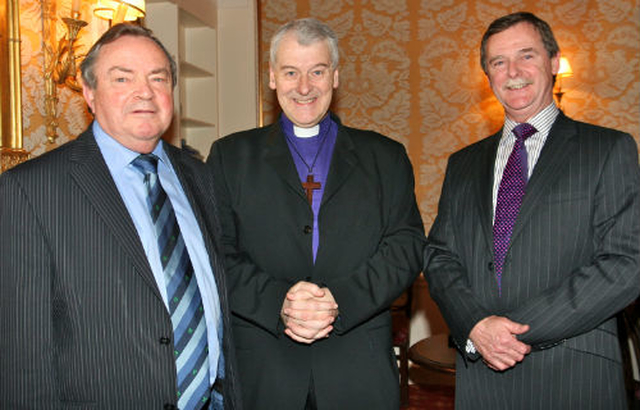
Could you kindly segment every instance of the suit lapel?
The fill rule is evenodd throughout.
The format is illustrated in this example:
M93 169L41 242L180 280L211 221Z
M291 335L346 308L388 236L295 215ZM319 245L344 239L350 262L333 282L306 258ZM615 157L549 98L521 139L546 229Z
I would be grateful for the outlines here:
M121 245L122 250L130 257L137 270L159 298L161 297L135 227L99 149L92 132L87 130L77 138L74 143L69 161L74 162L70 172L72 178L83 192L96 211Z
M265 151L265 161L274 169L276 173L292 190L296 194L307 203L307 201L305 193L300 181L288 146L285 140L285 136L279 125L279 121L270 126L267 132Z
M566 158L576 150L570 146L578 142L573 137L577 134L571 120L560 113L550 131L527 187L520 210L519 214L514 226L511 238L512 245L515 239L526 224L536 206L540 200L541 196L546 190L561 174L560 169L566 161Z
M475 185L476 189L477 200L473 202L479 206L480 224L482 227L488 250L493 254L493 189L495 162L497 150L502 133L502 129L490 137L484 147L484 151L480 157L481 164L477 169L481 169L478 181Z
M322 205L330 200L349 177L358 162L358 159L355 153L355 147L350 135L344 127L336 120L339 128L327 177L327 181L322 200Z

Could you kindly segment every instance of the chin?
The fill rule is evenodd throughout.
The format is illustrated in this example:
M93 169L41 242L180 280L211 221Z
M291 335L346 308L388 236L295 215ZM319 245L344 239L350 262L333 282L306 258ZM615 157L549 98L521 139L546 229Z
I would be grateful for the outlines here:
M160 139L163 133L158 132L160 131L154 130L156 131L140 132L136 133L136 139L140 140L141 141L151 141Z
M297 116L292 116L290 117L289 117L292 122L298 126L303 128L307 128L311 127L315 125L319 122L316 116L303 116L305 117Z

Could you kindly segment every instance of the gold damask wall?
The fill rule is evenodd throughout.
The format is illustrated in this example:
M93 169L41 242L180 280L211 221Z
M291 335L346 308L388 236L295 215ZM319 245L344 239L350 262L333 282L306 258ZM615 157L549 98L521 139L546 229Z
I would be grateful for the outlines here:
M60 17L69 16L72 0L20 0L21 54L22 75L23 139L24 149L33 156L37 156L70 140L86 129L91 120L82 95L72 91L67 87L58 87L58 116L58 139L52 144L47 142L45 120L45 88L43 72L44 63L43 38L50 38L42 32L47 33L47 22L49 17L54 18L56 22L51 31L57 40L66 32ZM81 31L77 54L85 54L88 49L108 27L108 23L93 18L89 2L83 1L81 9L81 18L91 23Z
M640 139L640 0L572 0L515 1L511 0L459 1L449 0L258 0L260 8L263 107L264 123L271 123L277 110L273 93L268 88L267 50L269 37L284 22L298 17L313 16L329 23L338 34L341 44L340 85L333 108L347 125L376 130L404 143L414 165L419 203L427 230L435 216L446 160L452 152L497 130L501 125L503 112L490 90L478 63L480 38L488 23L495 18L512 11L527 10L534 12L551 24L564 54L571 60L575 75L563 82L566 88L563 104L566 113L574 118L624 130ZM55 144L48 144L45 137L42 35L44 18L49 14L58 18L69 13L71 0L20 0L20 9L23 116L23 143L26 151L34 157L73 138L88 125L90 118L81 95L64 88L59 90L59 138ZM81 54L106 28L105 23L93 21L83 32ZM82 18L91 19L90 3L83 2ZM62 35L63 25L58 22L56 39Z
M468 1L440 0L260 0L262 88L264 124L272 123L278 109L274 94L268 89L268 42L273 32L282 24L294 18L312 16L331 24L339 37L341 50L340 85L333 109L346 125L376 130L404 143L413 162L417 185L416 192L426 228L430 228L435 215L447 158L453 152L498 130L503 120L503 110L492 94L479 63L479 43L486 26L497 17L519 10L532 11L551 25L564 55L569 57L575 76L564 81L563 109L573 118L627 131L638 141L640 137L640 0L584 1L549 0L527 1L503 0Z

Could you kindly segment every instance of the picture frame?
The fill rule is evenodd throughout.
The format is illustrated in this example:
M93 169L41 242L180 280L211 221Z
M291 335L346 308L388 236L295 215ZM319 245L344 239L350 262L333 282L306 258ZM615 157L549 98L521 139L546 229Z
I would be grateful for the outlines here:
M28 158L28 154L24 151L22 144L21 88L20 45L19 0L0 0L0 173Z

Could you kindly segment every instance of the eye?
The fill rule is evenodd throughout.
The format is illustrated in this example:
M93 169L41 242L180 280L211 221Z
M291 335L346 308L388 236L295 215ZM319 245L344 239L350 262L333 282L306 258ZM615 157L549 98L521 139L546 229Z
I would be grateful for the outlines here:
M128 81L128 78L124 77L116 77L115 80L115 82L122 83L124 83Z

